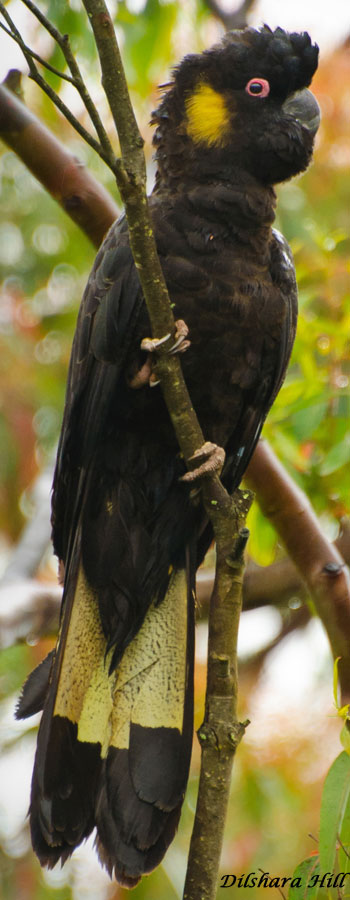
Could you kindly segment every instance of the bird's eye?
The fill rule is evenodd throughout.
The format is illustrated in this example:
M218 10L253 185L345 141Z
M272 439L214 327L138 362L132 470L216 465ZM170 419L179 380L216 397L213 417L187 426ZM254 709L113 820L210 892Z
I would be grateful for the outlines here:
M270 91L270 87L269 83L266 79L257 77L250 79L245 88L245 90L249 95L254 96L261 98L267 97Z

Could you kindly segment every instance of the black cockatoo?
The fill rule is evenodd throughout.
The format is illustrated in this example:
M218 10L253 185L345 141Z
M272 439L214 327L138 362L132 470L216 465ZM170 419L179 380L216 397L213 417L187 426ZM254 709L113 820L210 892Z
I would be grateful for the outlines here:
M54 549L65 570L59 637L55 651L30 675L16 711L21 718L43 708L32 783L30 816L33 846L43 866L63 862L96 826L99 858L123 885L132 887L160 862L176 831L188 776L193 721L194 574L213 537L197 492L191 490L162 393L151 372L150 325L130 247L126 218L114 223L99 251L82 300L70 363L65 409L53 486L52 520ZM290 250L284 238L271 228L276 204L273 185L307 169L319 121L318 105L307 88L317 67L318 49L306 35L265 27L229 33L220 44L200 54L186 56L177 67L153 118L157 168L155 186L149 201L159 255L179 328L178 341L186 382L206 440L226 450L222 479L230 492L239 484L259 436L265 418L284 377L293 342L297 311L295 275Z

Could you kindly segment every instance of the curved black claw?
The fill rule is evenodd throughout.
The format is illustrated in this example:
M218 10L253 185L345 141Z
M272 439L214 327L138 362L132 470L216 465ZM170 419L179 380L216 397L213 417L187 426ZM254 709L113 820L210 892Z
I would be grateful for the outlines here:
M225 452L223 448L211 442L205 442L194 454L189 460L189 462L193 461L199 463L194 469L186 472L179 480L190 483L216 472L221 473L225 460Z

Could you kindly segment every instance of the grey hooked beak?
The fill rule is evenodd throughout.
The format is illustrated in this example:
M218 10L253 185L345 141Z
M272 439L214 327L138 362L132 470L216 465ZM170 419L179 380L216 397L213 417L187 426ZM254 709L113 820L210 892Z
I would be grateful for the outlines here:
M315 135L319 127L321 116L319 104L310 90L306 89L295 93L284 102L283 107L283 111L294 118L310 131L312 135Z

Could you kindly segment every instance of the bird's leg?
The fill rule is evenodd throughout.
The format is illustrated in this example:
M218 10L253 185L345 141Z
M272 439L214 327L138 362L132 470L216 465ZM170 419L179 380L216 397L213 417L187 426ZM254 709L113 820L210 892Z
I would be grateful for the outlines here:
M134 389L139 389L149 383L151 387L152 385L151 379L154 375L153 368L153 362L150 354L148 354L145 362L142 367L138 370L134 376L128 379L128 386Z
M223 448L211 442L207 441L189 458L189 462L193 462L197 464L195 468L185 473L179 480L190 483L217 472L219 475L222 470L225 460L225 452Z
M174 341L171 345L169 349L164 348L166 352L170 355L177 353L181 353L187 350L191 343L187 338L189 330L186 323L180 319L175 321L175 331L173 336L170 332L161 338L144 338L141 342L141 350L146 351L148 354L145 363L129 381L129 386L134 389L138 389L147 384L151 387L155 386L160 383L153 369L152 354L156 352L159 348L173 337Z

